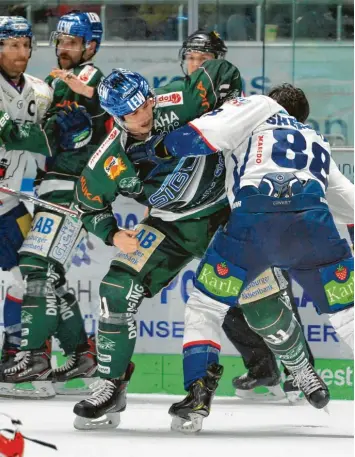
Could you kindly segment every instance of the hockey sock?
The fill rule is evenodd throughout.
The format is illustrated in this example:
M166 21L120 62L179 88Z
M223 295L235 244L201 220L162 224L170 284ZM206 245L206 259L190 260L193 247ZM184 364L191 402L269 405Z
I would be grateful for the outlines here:
M80 310L80 308L75 296L62 287L56 290L56 294L60 301L59 308L59 319L57 331L54 336L59 340L61 346L64 351L65 355L75 352L78 345L83 344L87 342L87 335L85 331L84 322Z
M262 337L275 356L279 356L284 365L291 371L304 363L308 358L308 354L302 329L300 325L293 314L288 295L283 292L278 293L278 294L259 301L243 305L243 311L246 319L251 328Z

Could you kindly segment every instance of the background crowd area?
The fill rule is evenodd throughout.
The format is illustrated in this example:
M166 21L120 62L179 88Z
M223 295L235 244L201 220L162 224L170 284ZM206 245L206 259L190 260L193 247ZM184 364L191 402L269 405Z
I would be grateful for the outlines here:
M25 2L0 1L0 15L24 15L33 25L35 35L38 41L48 40L51 32L55 27L59 17L73 9L96 12L100 16L104 26L105 34L104 39L108 41L126 40L131 41L143 40L160 41L179 41L187 36L189 29L203 28L209 30L217 30L223 39L229 41L250 41L329 40L354 40L354 8L352 0L212 0L208 1L188 0L177 2L171 0L125 1L109 0L100 2L96 0L82 2L32 0Z

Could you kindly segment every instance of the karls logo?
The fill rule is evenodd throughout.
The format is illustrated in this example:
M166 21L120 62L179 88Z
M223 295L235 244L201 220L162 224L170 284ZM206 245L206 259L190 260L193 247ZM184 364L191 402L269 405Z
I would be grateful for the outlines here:
M230 273L227 265L223 263L218 263L215 268L209 263L204 264L200 273L197 279L198 283L202 284L207 291L218 297L223 297L227 298L236 297L239 293L241 287L243 283L240 279L228 274Z
M183 94L180 90L179 92L172 92L164 94L159 95L157 98L157 106L163 108L163 107L181 105L183 104Z

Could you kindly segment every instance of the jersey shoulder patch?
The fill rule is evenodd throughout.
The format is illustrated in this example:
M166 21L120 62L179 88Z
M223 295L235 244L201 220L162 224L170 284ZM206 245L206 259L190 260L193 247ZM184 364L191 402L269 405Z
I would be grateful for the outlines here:
M161 108L170 106L183 105L184 101L183 100L183 92L181 91L177 91L173 92L169 92L164 94L157 95L156 100L156 104L157 108Z
M92 79L98 71L93 65L85 65L81 71L79 72L78 77L84 84L88 84Z
M94 153L91 157L88 163L89 169L93 170L97 163L112 144L118 137L120 134L120 130L116 127L113 128L113 129L101 145Z

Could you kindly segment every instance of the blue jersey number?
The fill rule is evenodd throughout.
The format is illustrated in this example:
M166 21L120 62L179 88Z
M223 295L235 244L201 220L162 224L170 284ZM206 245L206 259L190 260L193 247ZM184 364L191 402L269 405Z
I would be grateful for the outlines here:
M301 170L307 166L308 158L306 153L307 147L307 143L305 137L301 132L296 130L279 129L272 131L276 142L273 146L272 153L272 158L275 163L281 167L294 168ZM330 161L330 157L329 152L318 143L313 141L311 148L313 158L309 166L310 172L327 187L328 182L327 177L329 173ZM293 160L287 157L287 151L289 150L295 153Z

